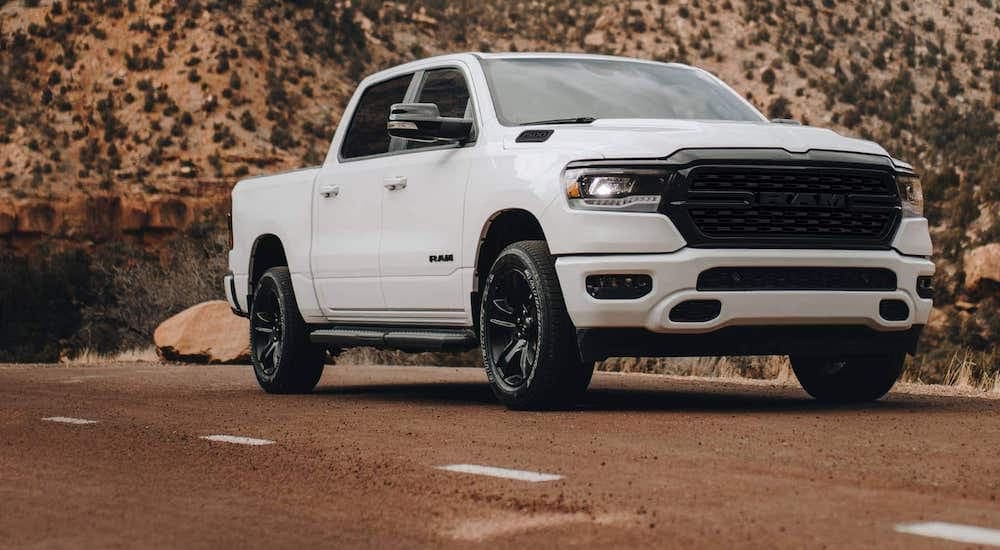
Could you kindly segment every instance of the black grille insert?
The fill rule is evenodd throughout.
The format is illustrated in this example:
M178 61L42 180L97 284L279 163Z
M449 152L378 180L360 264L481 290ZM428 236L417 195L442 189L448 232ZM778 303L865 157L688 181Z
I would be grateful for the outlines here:
M726 165L707 164L680 170L663 203L665 211L675 222L690 244L697 246L794 246L886 248L899 219L899 201L893 174L886 170L850 167L802 165Z
M880 316L885 319L891 321L905 321L909 316L909 308L907 304L901 300L891 300L887 299L880 302L879 308Z
M788 267L720 267L706 270L699 274L696 288L701 291L784 291L788 290L891 291L897 288L896 274L892 270L877 268Z
M672 308L669 314L669 319L674 322L707 322L718 317L721 311L721 302L717 300L687 300L678 304Z

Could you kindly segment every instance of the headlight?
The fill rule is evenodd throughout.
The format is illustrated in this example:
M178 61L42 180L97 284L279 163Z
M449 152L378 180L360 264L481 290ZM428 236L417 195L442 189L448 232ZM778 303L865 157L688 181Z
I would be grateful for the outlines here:
M668 174L661 170L650 169L594 168L567 169L563 174L563 181L570 207L580 209L646 212L655 212L659 206L660 198L667 181Z
M920 180L917 176L910 174L897 174L896 178L898 191L901 200L903 217L923 217L923 195Z

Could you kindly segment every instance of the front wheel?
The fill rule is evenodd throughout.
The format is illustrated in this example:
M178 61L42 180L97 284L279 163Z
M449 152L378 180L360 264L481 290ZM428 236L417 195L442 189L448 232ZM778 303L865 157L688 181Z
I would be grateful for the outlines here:
M494 393L510 409L550 409L568 406L586 390L595 365L591 362L582 362L577 352L574 328L567 313L555 271L554 263L545 241L520 241L505 248L494 262L484 285L480 314L480 339L485 368Z
M904 364L905 354L894 354L882 356L837 358L833 357L802 357L794 356L790 358L793 371L804 390L819 401L846 403L874 401L885 395L893 386L901 374Z
M251 357L256 378L259 384L267 393L310 393L321 377L325 362L325 349L309 342L306 327L295 300L289 271L287 267L278 267L267 270L257 283L250 313L250 339Z

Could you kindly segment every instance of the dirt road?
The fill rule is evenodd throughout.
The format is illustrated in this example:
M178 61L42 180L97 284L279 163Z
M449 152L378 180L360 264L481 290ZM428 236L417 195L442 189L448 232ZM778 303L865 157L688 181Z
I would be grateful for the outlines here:
M1000 530L1000 400L894 392L883 402L863 407L824 407L793 386L599 373L579 410L551 413L512 413L496 404L480 370L330 366L315 395L271 396L260 393L247 367L119 366L0 366L0 546L7 547L382 547L736 547L954 547L954 543L898 531L905 522L945 522Z

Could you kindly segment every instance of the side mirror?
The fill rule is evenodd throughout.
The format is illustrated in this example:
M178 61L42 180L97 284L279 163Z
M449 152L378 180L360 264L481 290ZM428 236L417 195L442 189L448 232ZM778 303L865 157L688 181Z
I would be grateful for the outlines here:
M437 105L432 103L402 103L392 105L387 126L389 135L394 137L421 142L463 142L468 140L471 135L473 124L472 119L445 117L441 117Z

